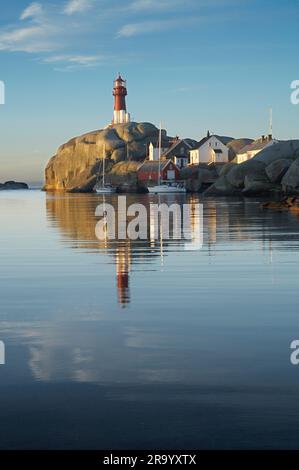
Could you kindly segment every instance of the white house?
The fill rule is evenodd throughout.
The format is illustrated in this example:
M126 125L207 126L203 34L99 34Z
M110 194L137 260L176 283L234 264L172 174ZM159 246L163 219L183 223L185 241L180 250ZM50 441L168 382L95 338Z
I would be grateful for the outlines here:
M155 145L151 142L149 145L149 160L152 161L158 161L159 159L159 146L153 146ZM167 151L169 147L162 147L161 150L161 156Z
M255 156L260 152L266 148L277 143L278 143L278 141L274 139L273 139L271 134L267 135L269 136L264 136L264 135L250 144L242 148L237 155L236 159L238 164L242 163L248 160L249 160Z
M190 150L190 164L194 164L205 163L209 164L212 163L225 163L229 161L229 149L226 144L233 139L214 135L210 135L208 131L207 136L201 140L196 148Z

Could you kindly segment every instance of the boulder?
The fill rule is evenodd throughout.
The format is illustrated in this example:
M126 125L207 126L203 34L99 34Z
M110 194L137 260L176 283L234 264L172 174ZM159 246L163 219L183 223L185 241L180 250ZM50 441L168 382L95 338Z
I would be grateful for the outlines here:
M260 152L256 155L252 161L259 161L263 163L267 166L277 160L283 159L287 159L296 160L299 156L299 140L289 140L287 141L280 141L271 145Z
M206 189L206 187L212 184L217 180L218 176L218 171L216 165L201 164L197 165L193 165L182 169L180 174L180 178L185 181L185 186L188 191L193 192L198 192L202 190Z
M223 175L218 178L216 182L207 189L204 193L205 196L225 196L236 195L240 193L240 190L230 184L230 183L227 179L226 175Z
M287 193L299 193L299 158L293 162L284 176L281 183L282 185L283 190Z
M145 158L147 150L147 145L153 140L157 140L159 131L152 123L140 123L132 122L125 124L120 124L107 127L106 129L94 131L72 139L66 143L60 146L55 156L50 159L45 171L45 190L65 190L74 192L78 191L87 192L91 191L97 178L98 172L101 168L97 165L98 159L102 159L104 146L106 147L107 164L107 171L117 162L132 160L135 161L141 161Z
M267 176L272 183L280 183L283 177L286 173L293 162L293 160L289 159L278 159L280 160L276 160L266 167L265 171L266 171Z
M220 176L214 185L205 192L205 194L222 195L231 195L239 193L254 194L276 190L280 191L299 192L299 163L297 159L299 156L299 140L291 140L289 141L280 141L266 148L260 152L253 158L241 164L237 165L232 162L224 166L220 172ZM281 181L282 186L277 186Z
M270 182L267 176L265 170L264 173L260 171L255 173L250 173L245 176L244 184L244 188L241 192L245 195L252 195L263 194L275 189L275 186Z
M128 192L133 191L131 192L139 191L143 189L139 184L137 178L137 173L139 166L140 168L141 163L134 161L127 161L125 162L119 162L114 165L109 173L106 178L106 181L114 186L116 186L119 190Z
M263 162L257 161L254 158L250 160L238 165L234 165L230 171L226 175L227 180L231 186L240 190L244 188L245 184L245 177L251 174L257 175L260 173L261 175L265 173L264 168L265 170L265 165Z
M232 162L225 164L221 169L219 175L220 176L224 176L230 172L233 168L237 166L237 164Z
M8 181L2 184L0 182L0 190L14 190L29 189L28 185L26 183L20 182L10 181Z

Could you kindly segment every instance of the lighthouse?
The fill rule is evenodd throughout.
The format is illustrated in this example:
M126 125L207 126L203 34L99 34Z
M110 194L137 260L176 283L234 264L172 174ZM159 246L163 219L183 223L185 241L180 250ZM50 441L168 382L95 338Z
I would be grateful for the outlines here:
M114 112L113 117L112 124L121 124L130 122L130 115L126 109L126 97L127 95L126 80L123 80L120 73L114 82L113 90L114 102Z

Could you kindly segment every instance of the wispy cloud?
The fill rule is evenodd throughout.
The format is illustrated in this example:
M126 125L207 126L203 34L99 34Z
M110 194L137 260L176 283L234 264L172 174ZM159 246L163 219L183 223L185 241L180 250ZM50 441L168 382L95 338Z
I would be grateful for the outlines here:
M113 46L114 38L128 38L143 34L157 33L167 31L191 24L196 16L189 7L194 6L199 0L148 0L85 0L43 1L32 1L24 10L20 12L15 22L0 28L0 51L16 51L34 54L45 53L38 60L51 64L60 64L67 67L91 67L102 64L106 61L103 57L121 60L118 50ZM126 57L129 57L132 51L126 50Z
M26 7L21 13L19 17L19 22L0 29L0 50L13 51L20 51L30 53L48 52L60 46L56 39L58 32L58 25L52 18L48 16L41 3L33 2Z
M21 13L20 20L24 20L30 18L34 20L39 19L43 12L43 8L41 4L37 2L33 2Z
M0 33L0 50L15 51L21 51L30 53L37 52L44 52L52 50L53 46L48 39L46 31L40 26L28 26L28 27L11 30L6 32Z
M70 15L71 15L88 11L93 5L93 0L71 0L65 5L64 10L63 10L65 14Z
M137 35L146 34L162 31L166 31L178 27L182 27L187 24L190 24L194 22L199 21L199 18L185 18L184 20L180 19L171 19L147 21L136 23L130 23L125 25L121 27L116 36L119 38L125 37L124 38L132 37Z
M18 22L0 29L0 50L25 52L29 53L52 52L75 46L79 37L91 28L90 24L90 20L75 22L69 17L71 12L82 11L91 5L91 1L83 0L74 1L74 0L65 5L67 12L58 7L58 5L48 3L43 5L37 2L30 3L20 14Z
M64 64L64 69L70 69L80 67L94 67L102 63L107 60L107 56L95 55L58 55L54 56L50 56L43 59L43 63L56 64Z
M169 8L175 4L179 2L175 0L133 0L129 7L132 10L139 11L152 10Z

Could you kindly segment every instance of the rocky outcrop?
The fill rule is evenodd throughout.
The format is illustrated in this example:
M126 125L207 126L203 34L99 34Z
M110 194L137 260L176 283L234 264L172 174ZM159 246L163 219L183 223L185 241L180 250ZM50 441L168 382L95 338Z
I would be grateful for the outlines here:
M254 157L254 161L261 161L267 166L277 160L283 159L287 159L296 160L299 156L299 140L289 140L287 141L281 141L266 148Z
M242 164L234 166L226 175L226 179L231 185L237 189L242 190L245 185L245 178L251 174L255 174L256 175L260 173L264 173L265 165L261 162L257 162L253 160L247 161Z
M270 181L271 182L275 184L279 184L293 162L293 160L289 159L280 159L273 162L265 168L266 174Z
M245 176L244 183L244 188L242 191L243 194L248 196L253 195L261 195L266 193L272 190L275 190L275 186L270 182L267 176L265 171L261 171L254 173L250 173Z
M240 194L249 195L264 194L274 192L280 192L299 193L299 140L292 140L290 141L281 141L266 148L253 158L239 165L235 165L232 163L227 164L221 171L219 179L209 188L205 191L205 195L231 195Z
M292 162L292 163L282 180L282 186L283 190L287 193L299 193L299 158Z
M86 192L91 191L101 170L99 163L103 156L103 149L106 148L107 164L107 172L116 163L123 161L142 161L146 155L147 144L152 140L157 140L158 134L158 130L153 124L131 122L133 123L114 125L102 130L94 131L72 139L60 147L55 155L50 160L45 171L45 190L65 190L75 192ZM162 138L167 139L166 133Z
M185 181L185 186L188 191L193 192L200 192L204 190L218 179L220 169L215 165L200 164L198 165L191 165L193 166L183 168L180 175L181 179Z
M114 165L109 173L106 178L107 182L118 188L121 191L128 192L132 192L141 191L146 188L144 188L138 183L137 174L138 169L141 164L135 161L128 161L124 162L119 162Z
M230 184L225 175L223 175L218 178L216 182L207 189L204 193L204 195L209 196L227 196L239 194L240 191L237 188Z
M50 159L45 171L45 190L63 190L73 192L91 192L102 173L102 167L104 148L106 149L106 180L123 191L134 191L145 190L138 181L137 174L138 166L146 156L148 143L158 140L158 129L151 123L132 123L110 126L105 129L88 133L70 140L59 148L56 155ZM206 195L220 196L239 195L251 195L275 193L299 194L299 140L281 141L266 148L253 158L239 165L235 161L234 157L244 145L251 143L251 139L233 139L227 136L227 144L230 150L230 163L224 164L205 164L195 165L182 169L181 176L188 191L197 192L202 192ZM167 143L171 140L163 130L163 142Z
M8 181L2 184L0 182L0 190L16 190L25 189L29 189L28 185L26 183L20 182L10 181Z

